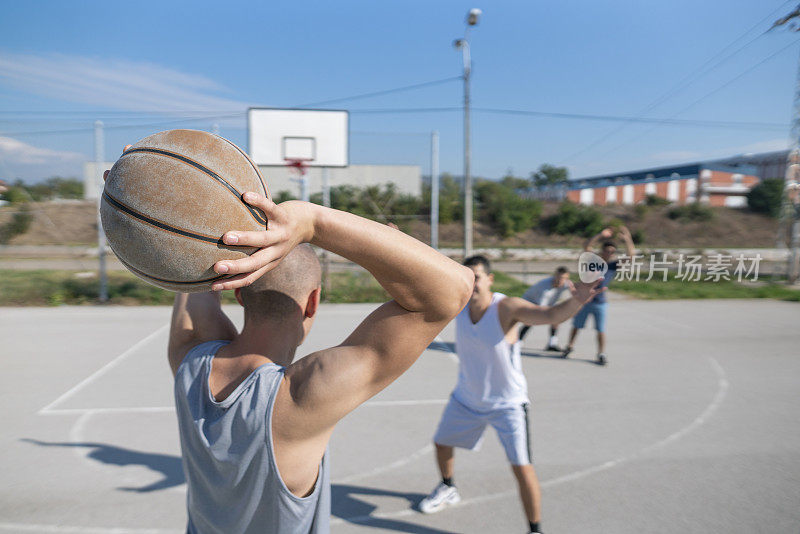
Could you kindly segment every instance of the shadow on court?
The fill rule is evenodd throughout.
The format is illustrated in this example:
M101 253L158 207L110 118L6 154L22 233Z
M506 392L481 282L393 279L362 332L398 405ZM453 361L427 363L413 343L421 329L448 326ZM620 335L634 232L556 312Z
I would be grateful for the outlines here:
M596 359L577 358L572 355L568 358L563 358L559 352L543 351L521 351L521 356L535 358L561 360L567 362L576 362L589 363L594 365L598 365ZM432 350L442 352L455 354L455 344L452 342L446 342L434 341L428 346L428 350Z
M575 357L573 352L568 358L563 358L560 352L544 351L529 351L521 351L521 356L525 357L560 360L567 362L577 362L587 363L595 365L598 365L597 360L593 358L594 359L581 358Z
M370 515L376 510L376 506L355 497L356 495L396 497L407 500L409 508L417 509L420 501L427 495L419 493L408 493L383 489L339 484L332 484L331 488L332 494L332 515L355 524L369 523L370 527L402 532L432 534L449 534L453 531L442 530L386 518L374 518Z
M122 491L145 493L167 489L185 484L185 480L180 456L143 452L107 444L92 442L47 442L23 437L21 441L44 447L82 448L89 449L87 457L104 464L123 467L132 465L143 466L162 475L161 479L153 483L138 488L128 487L116 488ZM449 534L450 531L436 529L392 519L370 517L377 507L356 497L357 495L401 498L407 500L409 508L417 509L419 503L426 495L419 493L407 493L376 488L337 484L331 484L332 502L332 516L357 524L369 523L372 527L401 532L431 534Z
M428 346L428 350L433 350L447 353L451 353L455 354L455 344L452 342L448 342L434 341Z
M161 490L184 484L185 480L180 457L163 454L142 452L106 444L91 442L43 442L38 440L23 438L23 441L45 447L90 448L87 456L92 459L108 465L124 466L137 465L143 466L162 475L162 479L148 485L136 488L130 487L120 487L118 490L143 493Z

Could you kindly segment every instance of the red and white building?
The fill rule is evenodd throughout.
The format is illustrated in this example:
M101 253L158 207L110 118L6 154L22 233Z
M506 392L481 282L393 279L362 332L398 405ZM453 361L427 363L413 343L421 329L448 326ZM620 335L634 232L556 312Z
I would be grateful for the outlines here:
M571 180L567 186L566 197L570 201L586 205L627 204L636 204L642 202L650 195L662 198L679 205L698 201L714 206L741 207L746 206L746 196L750 189L760 181L754 168L745 166L731 167L712 162L672 167L666 167L621 174L607 175Z

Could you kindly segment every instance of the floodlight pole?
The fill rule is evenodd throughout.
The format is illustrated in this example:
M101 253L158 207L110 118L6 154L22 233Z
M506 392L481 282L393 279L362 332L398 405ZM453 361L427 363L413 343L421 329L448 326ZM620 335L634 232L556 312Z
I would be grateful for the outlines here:
M464 95L464 223L464 258L471 256L473 252L473 201L471 167L470 122L470 92L471 60L469 42L470 27L477 25L481 13L480 9L471 9L467 17L467 24L463 38L455 41L454 46L462 51L463 65Z
M330 276L329 272L330 264L330 258L327 250L323 249L322 252L322 267L323 265L322 279L324 294L327 300L330 294ZM322 167L322 196L323 206L330 207L330 169L327 167Z
M438 250L438 240L439 234L438 230L439 216L439 135L438 131L433 131L431 137L431 241L431 247Z
M308 179L305 172L301 171L300 181L301 189L301 199L305 202L309 202L310 198L308 187Z
M97 218L98 240L99 280L100 285L99 290L99 300L102 304L108 301L107 279L105 250L106 248L106 237L103 228L99 209L104 185L103 179L104 149L104 137L103 122L98 120L94 122L95 130L95 186L98 188L97 193Z

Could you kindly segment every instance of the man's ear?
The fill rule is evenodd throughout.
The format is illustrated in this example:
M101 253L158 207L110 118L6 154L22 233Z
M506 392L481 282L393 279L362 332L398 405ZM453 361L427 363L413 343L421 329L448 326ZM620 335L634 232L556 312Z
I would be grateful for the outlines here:
M318 309L319 304L321 295L321 287L316 287L309 295L306 304L304 315L305 318L312 318L316 313Z
M238 303L243 307L245 307L244 306L241 295L241 288L236 288L234 291L235 297Z
M488 276L490 283L493 283L494 281L494 273L489 273Z

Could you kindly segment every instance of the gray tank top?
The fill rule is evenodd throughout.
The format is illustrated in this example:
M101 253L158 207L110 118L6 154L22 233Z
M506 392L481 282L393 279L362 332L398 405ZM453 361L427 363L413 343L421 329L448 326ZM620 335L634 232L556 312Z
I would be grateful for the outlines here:
M179 367L175 380L175 397L184 471L187 483L188 533L251 534L317 534L330 532L330 486L327 450L323 457L314 490L308 497L299 498L288 490L279 475L272 446L271 423L272 407L285 369L275 364L265 364L255 370L222 402L215 401L207 384L214 354L228 341L211 341L199 345L190 350Z

